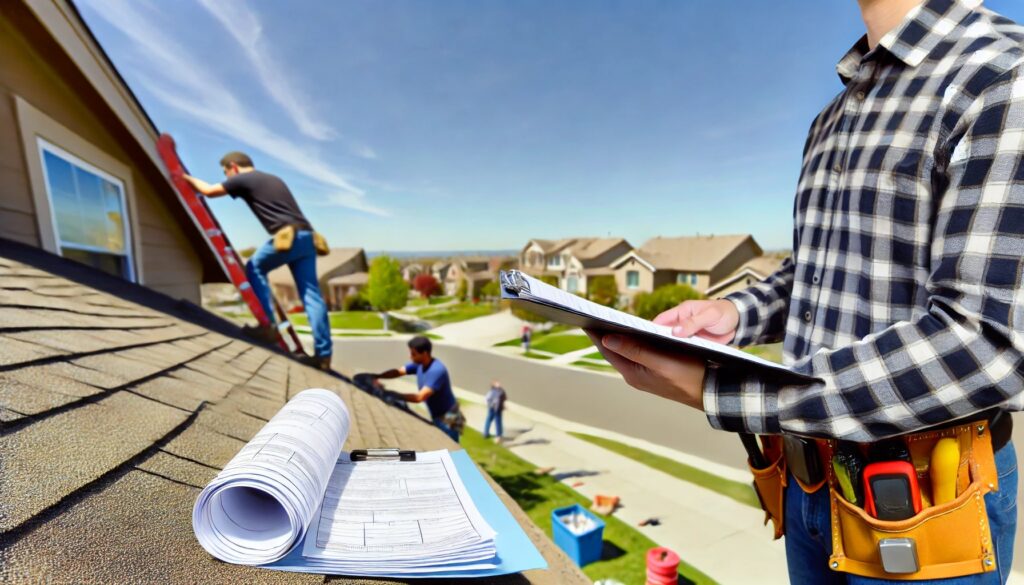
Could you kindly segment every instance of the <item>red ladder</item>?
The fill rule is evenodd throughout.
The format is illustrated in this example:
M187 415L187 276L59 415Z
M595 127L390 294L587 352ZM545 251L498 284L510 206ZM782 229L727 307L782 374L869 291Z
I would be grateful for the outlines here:
M261 326L269 326L270 322L247 277L243 263L203 198L196 193L191 186L182 176L186 172L185 168L177 154L173 138L164 132L157 141L157 150L168 170L179 197L197 225L210 243L220 264ZM286 351L306 355L296 331L278 302L271 294L279 322L277 330L279 345Z

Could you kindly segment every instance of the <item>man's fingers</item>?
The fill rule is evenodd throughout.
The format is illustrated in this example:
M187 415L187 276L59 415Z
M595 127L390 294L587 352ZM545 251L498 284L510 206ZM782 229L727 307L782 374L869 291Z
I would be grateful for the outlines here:
M717 323L722 317L721 311L714 307L710 307L703 311L696 313L681 321L678 327L673 328L673 334L682 337L689 337Z
M680 324L683 320L687 318L699 309L701 301L684 301L684 302L672 308L661 313L653 319L654 323L667 326L675 326Z

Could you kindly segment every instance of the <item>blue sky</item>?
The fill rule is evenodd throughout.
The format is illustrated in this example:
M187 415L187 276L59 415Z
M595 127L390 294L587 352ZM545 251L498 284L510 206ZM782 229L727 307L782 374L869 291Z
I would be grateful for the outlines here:
M807 125L840 87L834 63L864 32L855 0L587 1L577 0L329 2L241 2L237 0L127 1L78 1L84 17L159 128L175 136L181 156L193 174L210 181L223 179L217 161L229 149L250 152L258 168L283 176L317 229L335 246L360 246L370 250L518 249L531 237L622 236L637 246L655 235L750 233L768 250L790 247L791 207ZM259 244L267 237L244 203L226 198L213 201L213 209L237 247ZM1019 21L1024 20L1024 4L1016 0L988 0L985 5Z

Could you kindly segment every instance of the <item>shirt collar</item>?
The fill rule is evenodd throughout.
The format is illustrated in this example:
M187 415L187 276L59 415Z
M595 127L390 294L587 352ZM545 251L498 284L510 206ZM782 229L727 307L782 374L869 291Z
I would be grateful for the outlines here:
M918 67L938 44L951 33L968 16L982 4L982 0L926 0L911 10L900 24L883 36L875 50L868 52L867 36L862 37L843 57L837 65L837 72L845 84L852 79L864 58L883 49L909 67Z

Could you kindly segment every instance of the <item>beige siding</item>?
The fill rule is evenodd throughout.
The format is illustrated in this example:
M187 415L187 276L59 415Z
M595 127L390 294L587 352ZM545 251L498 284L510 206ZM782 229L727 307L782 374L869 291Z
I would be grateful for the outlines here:
M616 270L614 274L620 293L631 298L640 292L651 292L654 288L654 275L650 270L633 257L626 261ZM627 287L627 273L634 270L639 272L639 287L631 289Z
M761 255L761 250L757 247L752 238L749 238L737 247L711 271L709 282L703 286L700 290L704 290L726 278L732 274L749 261Z
M47 44L42 50L34 44L47 42L35 24L25 18L24 8L16 3L9 3L0 8L0 185L0 234L36 246L43 245L38 229L39 220L30 184L23 138L20 134L15 102L17 96L78 137L129 168L135 192L129 194L129 206L133 206L138 223L132 226L136 236L136 262L144 284L166 294L199 303L202 269L198 255L193 251L177 221L172 218L148 177L139 172L132 157L125 149L135 147L123 129L110 127L112 117L106 107L97 100L78 73L58 57L48 57L55 48Z

